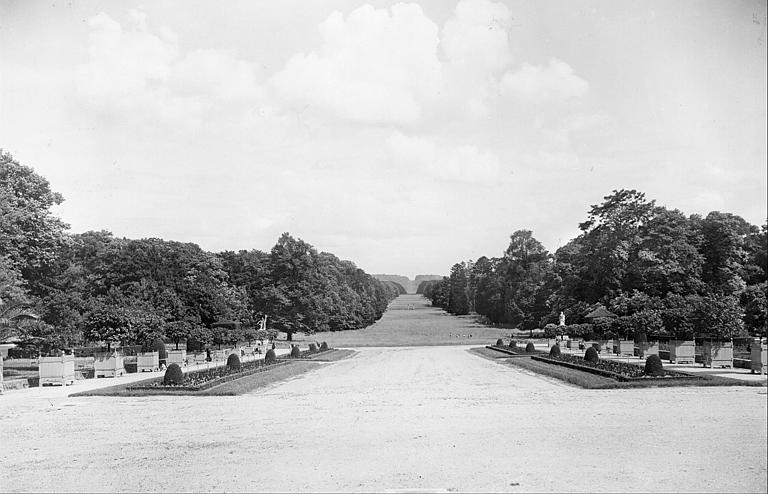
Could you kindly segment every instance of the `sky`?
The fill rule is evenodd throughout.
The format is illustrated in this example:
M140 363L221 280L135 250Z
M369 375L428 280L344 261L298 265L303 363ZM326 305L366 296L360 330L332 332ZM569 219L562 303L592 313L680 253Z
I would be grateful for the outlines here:
M766 2L733 0L553 1L428 0L417 2L336 0L214 1L0 1L0 147L48 179L66 201L54 210L76 233L102 229L127 238L153 237L196 243L208 251L257 249L268 252L284 231L372 273L447 274L455 261L502 255L514 230L528 229L552 252L577 235L590 207L618 188L637 189L668 208L704 215L714 210L738 214L757 226L766 223L767 197Z

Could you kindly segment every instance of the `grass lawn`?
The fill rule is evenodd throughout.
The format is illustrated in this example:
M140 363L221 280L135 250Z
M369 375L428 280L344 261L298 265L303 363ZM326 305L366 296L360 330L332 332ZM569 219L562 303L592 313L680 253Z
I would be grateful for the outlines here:
M501 352L486 348L472 348L471 352L500 364L522 368L526 370L564 381L586 389L620 389L658 387L703 386L752 386L765 387L765 383L758 381L743 381L717 376L699 374L700 379L664 379L622 382L606 377L578 370L534 360L529 358L515 358Z
M242 377L202 391L197 391L164 389L150 390L146 389L136 390L126 389L130 387L144 385L157 380L162 380L162 377L154 377L143 381L123 384L71 394L70 397L96 396L140 397L161 395L184 396L231 396L240 395L305 373L322 366L322 362L331 362L345 358L356 352L350 350L334 350L318 355L318 359L294 360L288 360L289 364L278 366L273 369Z

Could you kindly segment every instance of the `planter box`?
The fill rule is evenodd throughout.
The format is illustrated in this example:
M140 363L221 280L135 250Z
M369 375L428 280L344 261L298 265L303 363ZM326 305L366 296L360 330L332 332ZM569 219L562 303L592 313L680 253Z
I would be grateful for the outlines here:
M159 371L160 367L159 352L155 351L156 352L149 352L141 353L137 354L137 359L136 363L137 367L137 372L152 372Z
M705 340L702 347L702 362L704 367L722 367L733 368L733 342L731 341L724 342Z
M671 340L669 343L669 362L676 364L687 363L691 364L695 363L695 341L691 340Z
M646 358L651 355L659 355L660 348L659 347L659 343L656 341L652 342L648 341L644 342L638 344L639 350L641 356Z
M181 349L179 350L168 350L167 365L169 366L174 363L178 364L178 365L183 367L187 365L186 358L186 349Z
M754 373L764 374L768 373L768 345L765 343L756 341L751 344L751 371Z
M228 356L231 352L231 350L215 350L211 352L211 356L213 361L222 361L226 360Z
M64 355L56 357L40 357L39 362L39 387L48 384L55 384L62 385L73 384L75 380L75 362L74 355Z
M621 355L625 355L634 356L634 340L614 340L613 345L614 349L614 353Z
M109 354L97 354L94 358L94 378L105 377L118 377L124 375L126 372L124 366L124 357L116 353Z
M204 353L196 353L192 355L192 359L194 364L203 364L207 362L206 359L206 353L202 352Z
M567 348L577 350L579 349L580 340L569 339L567 343Z

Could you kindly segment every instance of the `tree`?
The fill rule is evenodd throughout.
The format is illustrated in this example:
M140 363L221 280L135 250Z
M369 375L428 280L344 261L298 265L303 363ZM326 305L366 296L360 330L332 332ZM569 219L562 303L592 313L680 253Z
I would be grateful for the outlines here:
M29 289L34 296L44 292L44 281L55 264L58 251L66 243L65 230L69 227L50 212L51 207L64 201L61 194L51 191L49 182L29 167L20 164L9 154L0 150L0 251L11 269L16 270L28 284Z
M466 265L463 263L457 263L452 267L449 282L449 291L448 306L447 310L453 314L458 315L466 315L469 311L469 299L467 293L467 280Z

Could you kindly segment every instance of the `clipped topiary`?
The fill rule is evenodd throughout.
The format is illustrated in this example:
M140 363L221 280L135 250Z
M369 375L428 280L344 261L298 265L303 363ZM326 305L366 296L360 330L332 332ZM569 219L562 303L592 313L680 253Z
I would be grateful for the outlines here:
M586 351L584 355L584 360L588 361L586 362L596 363L598 362L599 358L597 351L594 347L590 346Z
M646 376L660 377L665 375L662 362L658 355L650 355L647 359L645 364L644 373Z
M309 349L310 353L316 353L318 350L318 348L316 344L315 343L311 343L309 346Z
M150 351L157 351L159 354L159 360L163 361L167 359L167 352L165 344L163 340L157 337L152 343Z
M322 351L325 351L329 349L329 348L326 342L323 342L320 347L321 352Z
M533 343L531 342L529 342L526 346L525 350L527 354L528 353L532 353L535 351L535 347Z
M559 357L561 354L561 350L559 345L555 344L550 348L549 355L551 357Z
M184 384L185 380L185 376L181 368L177 363L172 363L167 369L164 376L163 383L165 385L180 385Z
M267 364L275 363L277 359L276 358L276 354L274 349L270 349L266 352L264 360Z
M240 370L241 368L241 363L240 359L238 355L233 353L228 356L226 364L227 366L230 370Z
M298 346L299 345L294 345L291 350L291 354L290 354L292 358L297 358L301 356L301 352Z
M499 338L501 339L497 339L496 343L496 347L497 346L501 347L504 346L504 342L503 339Z
M517 342L515 340L511 340L509 344L509 347L513 349L516 349L517 347Z

